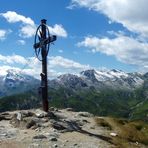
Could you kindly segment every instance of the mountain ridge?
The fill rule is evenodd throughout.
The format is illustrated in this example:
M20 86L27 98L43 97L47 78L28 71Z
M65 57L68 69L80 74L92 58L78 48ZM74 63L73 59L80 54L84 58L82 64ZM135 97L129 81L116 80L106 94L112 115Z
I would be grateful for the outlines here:
M77 75L71 74L65 74L60 76L53 80L49 80L48 87L49 101L49 105L60 108L66 108L70 107L75 109L77 111L87 111L96 115L102 116L106 116L121 117L132 119L141 119L148 122L148 78L147 73L143 74L133 73L125 73L121 71L116 70L104 71L86 70ZM7 89L14 92L0 99L0 112L10 110L23 109L27 109L41 106L41 97L38 93L38 88L40 85L40 81L36 79L32 79L31 83L38 82L36 85L32 84L32 87L27 87L27 90L24 89L19 95L18 93L22 85L21 81L16 80L19 85L14 89L13 89L12 85ZM22 79L22 77L18 76L19 78ZM15 75L12 79L14 80ZM103 74L105 75L103 78Z
M139 73L126 73L122 71L119 71L114 69L109 71L110 70L104 71L97 71L93 69L91 70L87 70L80 72L81 73L77 75L71 74L66 74L62 75L57 78L50 81L49 82L49 87L51 86L52 88L52 82L55 86L55 84L60 85L64 85L65 82L65 85L73 83L73 87L74 86L80 82L80 87L83 83L85 85L81 87L93 87L99 90L106 89L104 88L110 89L108 88L121 89L132 89L132 90L141 86L142 86L145 80L144 78L145 74L143 75ZM60 84L57 84L58 83Z

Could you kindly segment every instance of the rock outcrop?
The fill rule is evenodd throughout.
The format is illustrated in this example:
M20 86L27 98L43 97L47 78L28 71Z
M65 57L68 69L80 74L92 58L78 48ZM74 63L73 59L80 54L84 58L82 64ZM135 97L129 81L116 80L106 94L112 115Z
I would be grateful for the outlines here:
M71 109L63 109L59 110L52 107L47 113L39 109L25 110L10 112L0 113L0 142L1 148L8 147L15 148L19 147L24 148L38 148L45 147L43 148L56 147L67 148L71 147L75 147L79 148L83 147L88 148L110 148L117 147L117 145L113 138L119 138L120 136L116 130L111 128L110 129L106 128L105 124L101 123L106 119L100 120L104 117L99 118L87 112L75 112ZM136 145L133 140L130 144L132 146ZM144 145L138 143L138 146L147 147ZM112 133L116 133L116 136L112 136Z

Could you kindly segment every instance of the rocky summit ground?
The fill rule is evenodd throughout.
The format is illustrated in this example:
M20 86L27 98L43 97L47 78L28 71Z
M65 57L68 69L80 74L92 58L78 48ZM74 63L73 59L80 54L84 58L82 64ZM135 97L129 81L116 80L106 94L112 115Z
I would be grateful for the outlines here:
M122 133L119 125L126 126L124 125L128 122L120 119L118 123L114 119L107 117L97 117L87 112L74 112L71 108L63 109L58 109L51 107L48 113L45 112L39 109L25 110L21 110L10 112L6 112L0 113L0 148L114 148L118 147L141 148L146 148L148 144L143 142L147 141L145 135L142 140L134 137L130 140L131 135L126 135L123 131L128 127L124 127ZM146 127L140 127L140 125L138 130L147 130ZM135 124L130 125L130 129L134 130L136 129L131 127ZM137 131L137 135L141 134L141 132ZM124 137L120 134L122 134L126 137Z

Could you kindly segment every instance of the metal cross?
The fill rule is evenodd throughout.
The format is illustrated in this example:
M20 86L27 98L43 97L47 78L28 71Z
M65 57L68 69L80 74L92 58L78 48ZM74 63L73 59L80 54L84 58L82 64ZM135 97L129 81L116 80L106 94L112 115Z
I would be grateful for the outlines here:
M44 111L48 112L48 86L47 69L47 57L49 49L49 44L55 41L56 40L56 36L54 35L50 36L49 30L46 24L46 20L44 18L42 21L41 19L41 24L37 29L35 37L35 43L33 47L34 47L37 57L41 62L42 60L42 73L40 74L41 78L41 86L40 88L42 97L43 109ZM37 41L37 37L39 41L38 43ZM41 56L41 59L38 57Z

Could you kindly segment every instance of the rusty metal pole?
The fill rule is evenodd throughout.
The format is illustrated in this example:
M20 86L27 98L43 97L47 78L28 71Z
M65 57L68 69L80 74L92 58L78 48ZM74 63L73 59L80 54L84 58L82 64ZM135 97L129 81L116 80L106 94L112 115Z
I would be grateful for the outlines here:
M44 46L42 46L41 50L42 60L43 58L42 63L42 69L41 78L42 96L43 110L46 112L48 112L48 86L47 71L47 51L46 47L47 49L47 44L44 44ZM45 27L46 23L46 20L44 19L42 20L41 21L41 25L42 39L45 40L46 38L46 25Z
M46 20L44 19L41 20L41 25L39 25L39 27L37 29L35 36L35 41L33 46L35 50L36 55L39 61L42 61L42 73L40 74L41 78L41 86L39 90L40 95L41 93L42 98L43 110L46 112L48 112L48 86L47 69L47 58L49 50L49 45L54 42L57 38L55 35L50 35L50 33L47 25L46 24ZM39 42L36 41L39 40ZM40 57L41 55L41 59Z

